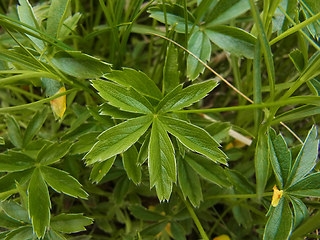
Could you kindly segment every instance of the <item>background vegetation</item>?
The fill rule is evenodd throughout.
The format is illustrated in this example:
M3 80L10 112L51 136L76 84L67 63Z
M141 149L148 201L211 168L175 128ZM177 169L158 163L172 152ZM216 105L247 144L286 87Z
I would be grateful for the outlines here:
M8 240L35 239L214 239L318 239L320 183L318 160L319 143L317 126L320 110L320 56L319 52L320 22L320 2L311 0L175 0L53 0L49 1L33 0L0 0L0 7L0 191L0 238Z

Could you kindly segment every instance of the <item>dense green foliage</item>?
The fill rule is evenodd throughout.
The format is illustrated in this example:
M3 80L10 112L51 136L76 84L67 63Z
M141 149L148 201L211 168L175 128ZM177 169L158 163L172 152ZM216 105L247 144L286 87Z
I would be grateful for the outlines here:
M213 239L263 239L267 240L304 239L318 239L317 230L320 226L320 178L318 158L319 141L317 124L320 119L320 41L320 2L311 0L193 0L154 0L150 1L134 0L19 0L18 6L12 1L0 0L0 238L7 240L44 239L48 240L79 239Z

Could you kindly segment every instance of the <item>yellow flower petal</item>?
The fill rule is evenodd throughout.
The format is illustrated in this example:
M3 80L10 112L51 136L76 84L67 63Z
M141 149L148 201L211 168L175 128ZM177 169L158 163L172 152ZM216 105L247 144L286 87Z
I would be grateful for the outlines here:
M55 115L61 118L62 118L66 109L66 95L59 97L50 101L52 109ZM61 93L66 91L65 87L61 87L57 93L55 94Z
M274 193L273 194L271 205L274 207L276 207L278 205L281 198L283 194L283 190L278 190L278 187L277 189L276 184L273 188Z
M231 240L229 236L224 234L219 236L218 236L212 239L215 240Z

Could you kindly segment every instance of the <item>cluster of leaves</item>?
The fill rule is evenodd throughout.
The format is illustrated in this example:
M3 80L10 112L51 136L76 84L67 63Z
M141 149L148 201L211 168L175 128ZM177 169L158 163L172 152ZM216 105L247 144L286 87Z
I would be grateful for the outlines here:
M311 0L292 0L263 1L260 13L254 0L232 0L164 1L120 0L96 1L66 0L36 1L20 0L17 6L1 1L0 25L3 29L0 35L0 114L4 117L0 124L0 239L14 239L180 239L221 236L215 239L301 239L319 228L319 202L314 200L320 197L320 176L318 172L318 132L320 92L320 58L318 40L320 33L320 4ZM226 82L224 75L234 83L233 89L227 89L219 80ZM210 71L218 76L211 80ZM297 135L306 136L304 143ZM280 129L284 134L277 134L275 128ZM234 89L240 95L235 98Z

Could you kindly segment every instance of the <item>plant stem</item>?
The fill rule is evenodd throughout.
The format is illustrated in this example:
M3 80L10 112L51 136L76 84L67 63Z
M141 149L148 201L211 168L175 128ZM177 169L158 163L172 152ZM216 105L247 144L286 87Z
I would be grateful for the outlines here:
M207 197L206 200L210 199L225 198L258 198L258 195L256 194L226 194L224 195L215 195ZM262 194L262 197L272 196L273 194L273 192L266 192Z
M209 239L204 230L199 220L190 203L186 200L185 200L180 191L178 191L180 197L185 204L194 222L195 223L202 238L202 239L206 240L210 240Z

